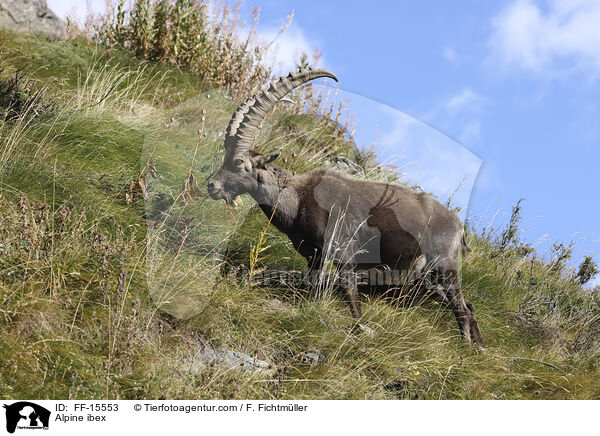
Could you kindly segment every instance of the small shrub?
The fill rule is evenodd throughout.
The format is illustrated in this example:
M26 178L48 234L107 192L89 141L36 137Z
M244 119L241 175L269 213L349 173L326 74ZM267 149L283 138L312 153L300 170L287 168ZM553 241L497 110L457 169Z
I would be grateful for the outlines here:
M521 209L521 202L525 199L520 199L517 204L513 206L511 217L509 223L507 227L502 233L498 249L502 250L506 249L511 244L517 245L519 239L518 232L518 226L521 219L520 213Z
M566 264L571 258L574 245L572 241L569 245L565 245L562 243L554 243L552 247L553 259L550 270L553 271L561 271L565 269Z
M494 250L491 257L496 257L503 253L515 255L523 259L536 251L528 244L520 241L519 232L519 224L521 220L521 204L524 199L521 199L513 206L510 220L506 228L501 232L499 237L495 237L495 241L493 242ZM485 238L485 233L481 236Z
M209 15L207 2L192 0L136 0L130 9L126 9L125 0L120 0L113 9L114 13L106 15L97 28L97 36L104 45L124 49L133 53L139 58L154 61L160 61L193 71L200 79L216 86L225 86L237 96L244 96L263 87L271 77L271 70L264 62L268 49L268 45L257 40L255 29L259 16L259 8L253 10L253 23L246 39L242 39L239 35L240 25L237 11L232 15L228 5L223 6L221 11L214 18Z
M581 264L580 264L578 272L576 276L576 280L582 285L587 283L599 272L597 264L593 261L592 256L586 256Z
M44 101L43 96L43 91L34 91L32 80L24 80L23 75L21 71L17 71L13 77L6 80L0 78L0 116L4 122L17 120L22 117L33 118L41 115L52 109L53 103Z

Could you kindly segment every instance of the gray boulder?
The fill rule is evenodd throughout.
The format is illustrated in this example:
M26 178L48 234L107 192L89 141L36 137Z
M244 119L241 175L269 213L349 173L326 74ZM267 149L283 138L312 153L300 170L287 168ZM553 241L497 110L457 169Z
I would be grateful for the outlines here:
M193 372L200 372L204 368L212 366L219 366L233 370L237 370L269 377L273 376L277 370L267 362L257 359L247 354L222 348L214 348L208 345L198 344L197 351L185 365L183 369Z
M302 362L311 366L311 367L315 367L325 362L326 358L325 354L319 350L314 350L301 353L299 357Z
M11 30L24 31L28 31L34 33L41 33L56 38L63 38L65 34L65 30L66 26L63 20L56 16L47 6L46 0L0 0L0 28L6 28Z

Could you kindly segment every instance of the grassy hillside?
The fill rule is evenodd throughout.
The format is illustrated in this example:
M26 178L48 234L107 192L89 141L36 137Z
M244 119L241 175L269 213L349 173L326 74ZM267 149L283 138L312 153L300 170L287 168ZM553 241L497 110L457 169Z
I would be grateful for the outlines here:
M514 241L500 244L496 235L468 235L473 251L464 259L464 290L475 307L485 342L485 349L470 348L459 338L454 316L433 303L401 308L376 298L363 300L364 321L375 334L350 335L352 320L344 302L328 293L317 297L289 284L262 285L251 277L264 269L301 268L304 262L246 196L237 211L206 198L203 181L220 164L222 135L239 98L233 93L167 63L140 60L118 49L105 50L85 40L58 42L0 31L1 78L5 83L23 70L22 98L35 102L0 123L0 392L2 398L228 399L233 398L295 399L600 399L600 297L586 290L557 263L546 263ZM255 144L264 149L282 148L289 167L301 171L328 164L331 154L357 158L339 126L281 104L268 120ZM269 363L278 371L269 377L212 365L189 372L185 364L199 342L246 353ZM249 269L249 277L227 276L227 265ZM311 351L325 358L313 366L306 357ZM364 164L369 177L389 177Z

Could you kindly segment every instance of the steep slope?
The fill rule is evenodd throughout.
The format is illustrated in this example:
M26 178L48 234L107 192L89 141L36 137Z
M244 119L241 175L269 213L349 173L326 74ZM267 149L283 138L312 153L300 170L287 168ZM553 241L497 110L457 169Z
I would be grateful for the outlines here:
M376 298L362 302L365 319L375 335L350 335L351 317L343 302L330 294L317 297L277 280L268 285L257 283L256 274L266 269L302 268L303 261L247 197L238 211L205 198L203 181L220 162L222 133L237 102L228 92L200 83L190 74L159 63L145 63L117 50L105 50L86 41L55 42L1 30L2 80L7 81L22 67L30 83L23 82L24 93L47 103L0 124L0 211L4 219L0 222L0 390L2 398L296 398L435 399L600 398L598 333L599 298L563 274L560 267L545 263L515 246L499 249L493 237L468 235L473 251L465 258L464 287L475 307L486 342L485 349L477 350L462 343L453 318L437 305L427 303L406 308ZM269 118L257 143L266 149L282 148L291 168L302 171L328 163L328 153L353 157L352 145L328 122L280 108ZM218 364L188 368L198 343L241 352L270 363L276 371L269 375L233 370ZM242 267L248 274L231 276L231 267Z

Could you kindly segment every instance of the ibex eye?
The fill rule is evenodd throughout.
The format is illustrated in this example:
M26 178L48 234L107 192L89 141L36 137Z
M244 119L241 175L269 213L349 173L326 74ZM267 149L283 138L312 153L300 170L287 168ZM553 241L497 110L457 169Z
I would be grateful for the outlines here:
M243 164L244 163L243 159L239 158L238 158L234 160L235 165L239 166Z

